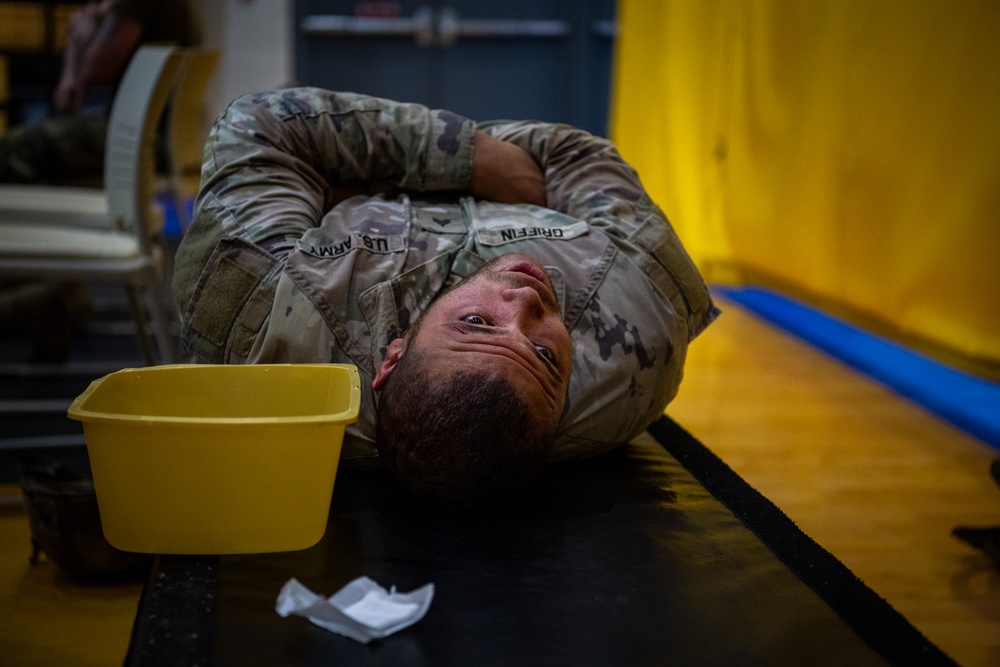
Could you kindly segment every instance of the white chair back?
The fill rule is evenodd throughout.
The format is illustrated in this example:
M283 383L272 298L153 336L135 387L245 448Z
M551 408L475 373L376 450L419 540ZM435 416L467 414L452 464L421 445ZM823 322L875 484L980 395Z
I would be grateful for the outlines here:
M144 253L150 252L150 236L162 233L162 217L153 215L152 195L155 172L155 148L158 123L184 63L183 52L171 46L156 46L147 45L139 48L132 58L116 93L110 114L105 162L105 189L108 200L108 213L115 226L122 231L131 231L138 236Z

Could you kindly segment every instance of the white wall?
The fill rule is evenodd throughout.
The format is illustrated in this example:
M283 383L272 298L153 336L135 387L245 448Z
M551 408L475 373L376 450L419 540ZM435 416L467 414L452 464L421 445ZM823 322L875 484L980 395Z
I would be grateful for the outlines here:
M292 83L294 77L293 16L293 0L202 0L193 4L201 14L205 45L217 48L222 52L220 63L212 84L206 94L206 116L209 124L230 101L247 92L282 86Z

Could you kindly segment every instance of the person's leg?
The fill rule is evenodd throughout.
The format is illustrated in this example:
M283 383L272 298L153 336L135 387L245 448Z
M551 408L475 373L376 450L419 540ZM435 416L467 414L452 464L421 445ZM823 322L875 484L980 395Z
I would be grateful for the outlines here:
M103 171L107 122L103 115L92 114L73 117L63 117L51 118L36 124L15 127L0 136L0 182L63 185L85 185L100 186L103 176Z

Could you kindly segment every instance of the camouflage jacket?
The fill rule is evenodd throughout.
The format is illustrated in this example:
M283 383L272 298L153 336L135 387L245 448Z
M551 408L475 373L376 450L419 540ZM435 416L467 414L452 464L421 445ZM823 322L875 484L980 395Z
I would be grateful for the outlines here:
M496 256L516 251L541 259L553 279L572 343L574 359L567 408L561 421L554 461L595 454L632 439L660 414L679 388L688 343L718 314L703 281L667 221L610 142L569 126L535 122L491 122L478 127L528 150L545 170L549 208L477 201L467 195L476 123L450 112L354 94L303 88L262 92L239 98L221 114L207 142L194 220L177 253L174 284L186 345L196 361L206 363L353 363L360 369L363 393L359 422L348 429L342 459L365 463L378 457L373 439L376 399L369 385L390 341L401 335L441 291ZM367 183L367 192L337 203L338 185Z

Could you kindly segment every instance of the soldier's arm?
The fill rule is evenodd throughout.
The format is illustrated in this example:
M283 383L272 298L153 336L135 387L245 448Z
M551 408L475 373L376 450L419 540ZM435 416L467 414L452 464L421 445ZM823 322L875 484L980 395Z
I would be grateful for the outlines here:
M417 191L467 190L470 184L475 127L472 121L452 113L367 96L307 88L252 93L235 101L225 110L211 132L204 156L201 190L196 204L198 213L211 216L228 230L256 243L271 237L298 238L309 228L317 226L325 213L342 197L352 192L396 188Z
M706 287L696 267L664 214L645 192L638 174L620 155L612 142L566 125L532 122L486 125L486 130L500 139L517 144L529 152L545 171L548 207L582 220L609 236L619 250L638 264L672 299L679 312L687 312L691 338L703 329L714 317L715 310Z
M568 125L526 121L506 124L485 124L485 130L497 138L523 147L544 169L548 207L589 222L614 237L627 238L646 224L668 225L666 218L646 194L638 174L620 155L612 142Z
M545 177L538 163L522 148L512 143L499 140L482 131L477 131L475 135L472 174L469 187L470 193L478 198L500 203L522 203L546 206L547 201Z

